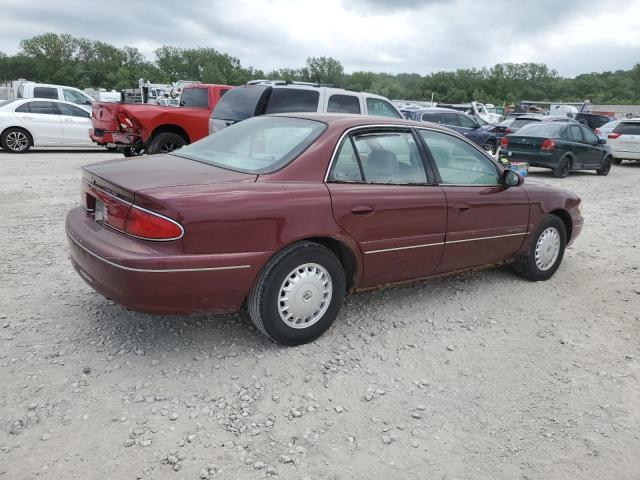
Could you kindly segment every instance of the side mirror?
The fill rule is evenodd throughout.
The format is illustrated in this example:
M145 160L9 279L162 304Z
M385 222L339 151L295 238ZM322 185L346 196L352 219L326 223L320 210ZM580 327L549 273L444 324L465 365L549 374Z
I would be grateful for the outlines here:
M598 141L599 144L606 144L607 142L607 140L605 139L600 138Z
M524 177L518 173L509 169L503 171L503 176L502 180L504 185L509 187L513 187L521 185L524 181Z

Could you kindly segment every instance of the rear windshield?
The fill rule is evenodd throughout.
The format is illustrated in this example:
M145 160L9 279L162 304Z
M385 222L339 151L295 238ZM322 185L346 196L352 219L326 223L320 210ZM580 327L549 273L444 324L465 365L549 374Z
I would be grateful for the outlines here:
M182 92L180 98L180 106L182 107L209 108L208 95L208 89L204 88L185 88Z
M640 135L640 122L622 122L614 128L613 132L623 135Z
M534 123L531 123L521 128L517 133L518 136L547 137L554 137L559 135L561 130L566 126L564 123L552 123L538 122L534 121Z
M539 120L538 119L528 118L516 118L511 125L512 127L516 128L520 128L528 124L535 122L539 122Z
M184 147L171 154L224 168L245 173L260 174L273 172L289 163L307 148L326 129L326 124L311 120L285 117L265 116L258 116L233 125L190 145Z
M236 121L244 120L255 115L257 105L262 95L268 87L261 85L248 85L231 89L220 99L213 111L211 117L217 119Z

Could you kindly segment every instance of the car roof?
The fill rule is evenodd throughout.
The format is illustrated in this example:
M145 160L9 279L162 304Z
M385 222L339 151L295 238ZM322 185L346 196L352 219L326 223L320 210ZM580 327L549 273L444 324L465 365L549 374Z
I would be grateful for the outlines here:
M465 113L455 109L442 107L426 107L415 110L415 112L420 113L454 113L463 114Z
M306 112L294 113L267 114L266 116L289 117L319 121L332 126L349 128L359 126L366 126L370 125L381 126L411 126L424 128L425 122L388 117L335 113L326 113ZM442 127L436 124L432 124L440 130L451 132L448 128Z

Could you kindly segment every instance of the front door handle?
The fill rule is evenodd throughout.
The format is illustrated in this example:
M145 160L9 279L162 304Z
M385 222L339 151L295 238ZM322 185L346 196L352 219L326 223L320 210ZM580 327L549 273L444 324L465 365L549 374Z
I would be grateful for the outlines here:
M459 203L461 204L456 204L454 205L454 209L455 211L460 213L461 212L467 211L471 209L471 206L467 204L463 203Z
M353 205L351 212L352 214L362 216L371 214L375 212L375 208L373 206L369 205L355 205L354 207Z

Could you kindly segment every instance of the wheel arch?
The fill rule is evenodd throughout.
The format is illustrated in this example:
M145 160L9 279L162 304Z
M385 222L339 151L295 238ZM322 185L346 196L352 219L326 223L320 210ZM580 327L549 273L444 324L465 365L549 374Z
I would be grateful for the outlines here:
M563 209L556 209L549 212L549 214L554 215L560 218L565 226L567 235L567 244L572 237L572 233L573 227L572 220L571 216L567 210Z
M177 125L173 124L165 124L155 128L152 133L147 143L151 142L158 135L162 133L174 133L181 136L185 140L187 144L191 143L189 136L185 130L181 127Z

